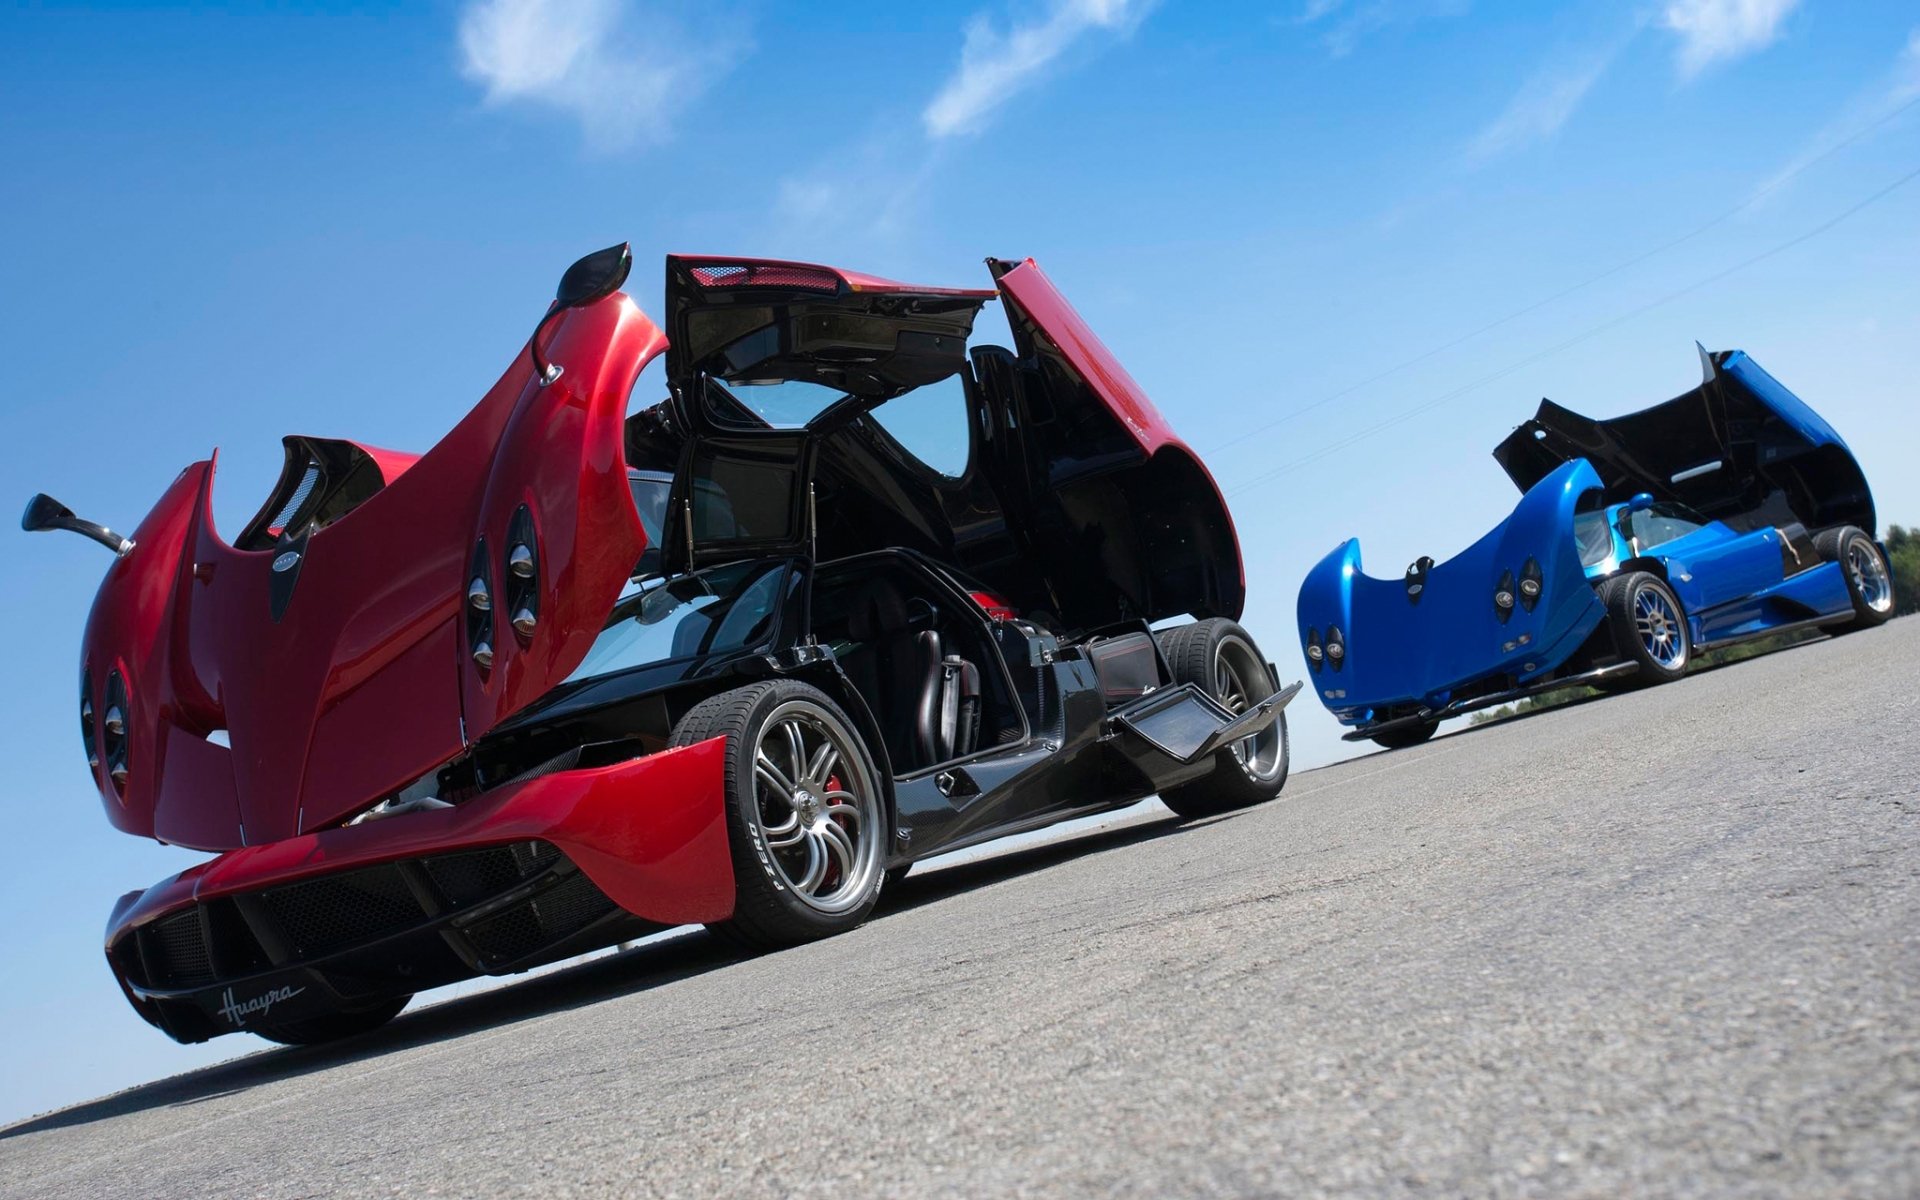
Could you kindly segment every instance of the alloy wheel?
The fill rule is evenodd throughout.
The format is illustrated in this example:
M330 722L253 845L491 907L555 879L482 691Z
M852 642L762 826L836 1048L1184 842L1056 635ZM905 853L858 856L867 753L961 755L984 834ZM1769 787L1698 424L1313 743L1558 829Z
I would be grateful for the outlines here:
M884 823L878 790L840 724L808 700L791 700L774 709L763 726L753 755L754 813L767 852L766 859L781 887L810 908L832 915L858 906L870 891L882 866L881 851Z
M1877 548L1864 537L1856 536L1847 544L1846 563L1856 593L1867 607L1878 613L1885 613L1893 603L1892 589L1885 565Z
M1221 640L1215 650L1214 677L1214 697L1236 717L1270 693L1268 670L1250 645L1240 638L1229 636ZM1235 759L1250 778L1263 783L1271 779L1281 770L1282 732L1277 721L1260 732L1237 742L1231 748Z
M1667 670L1677 670L1686 663L1687 649L1682 620L1674 603L1659 585L1644 581L1636 590L1633 599L1633 611L1637 631L1643 647L1654 661Z

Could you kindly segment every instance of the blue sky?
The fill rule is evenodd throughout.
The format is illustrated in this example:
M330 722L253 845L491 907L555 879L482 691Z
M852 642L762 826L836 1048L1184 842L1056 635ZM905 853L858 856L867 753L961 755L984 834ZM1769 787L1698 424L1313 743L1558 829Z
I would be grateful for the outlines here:
M312 432L424 450L506 367L573 258L619 239L635 243L635 298L657 308L662 254L679 250L813 259L923 283L982 284L984 256L1035 255L1213 468L1232 500L1249 564L1249 625L1287 665L1299 579L1336 542L1358 532L1375 573L1457 551L1510 510L1515 495L1487 451L1544 396L1598 416L1666 399L1698 380L1692 342L1745 349L1832 420L1861 456L1886 521L1920 524L1920 447L1909 359L1920 342L1920 180L1895 187L1920 165L1920 12L1893 0L1664 0L1525 5L1453 0L1304 0L1242 5L1043 0L1031 4L843 5L445 0L425 5L8 8L0 22L0 342L8 367L0 475L15 503L43 488L88 515L129 530L181 466L223 446L216 515L235 531L273 482L281 433ZM13 852L0 882L7 967L0 988L0 1120L254 1048L240 1038L178 1048L132 1016L100 961L99 936L112 900L198 857L112 832L88 783L70 709L81 625L107 558L80 538L12 536L0 615L15 644L0 715L11 787L0 807ZM1297 761L1310 766L1346 752L1325 712L1306 702L1293 711Z

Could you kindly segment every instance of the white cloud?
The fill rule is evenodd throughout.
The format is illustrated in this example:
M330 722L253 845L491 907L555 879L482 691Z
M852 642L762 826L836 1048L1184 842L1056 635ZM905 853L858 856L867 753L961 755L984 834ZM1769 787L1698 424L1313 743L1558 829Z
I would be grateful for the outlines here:
M1665 7L1659 23L1681 39L1680 64L1682 75L1691 76L1716 62L1737 58L1761 50L1777 39L1784 19L1798 6L1799 0L1670 0Z
M672 120L711 80L727 47L725 37L703 39L700 50L655 14L649 14L641 33L634 8L624 0L471 0L460 13L458 35L464 76L485 88L487 104L498 105L521 103L560 111L578 120L588 144L598 150L614 150L661 142L669 136Z
M1887 92L1887 102L1896 106L1920 97L1920 26L1910 32L1906 46L1899 58L1894 78Z
M1550 138L1563 127L1618 54L1618 47L1572 63L1557 63L1538 72L1521 87L1505 109L1468 144L1467 159L1476 164Z
M1410 26L1427 20L1459 17L1469 10L1470 0L1372 0L1368 4L1350 5L1344 0L1310 0L1301 17L1302 23L1311 23L1339 13L1320 41L1332 58L1343 58L1353 53L1369 36L1394 27Z
M1012 26L1004 33L996 30L984 14L977 14L967 26L959 65L921 114L927 134L938 139L977 130L993 110L1037 79L1040 73L1083 37L1097 31L1129 33L1150 6L1145 0L1053 0L1050 11L1035 23Z
M1920 27L1911 31L1890 72L1859 92L1776 173L1756 188L1749 202L1754 202L1775 191L1815 163L1844 148L1875 133L1920 99Z

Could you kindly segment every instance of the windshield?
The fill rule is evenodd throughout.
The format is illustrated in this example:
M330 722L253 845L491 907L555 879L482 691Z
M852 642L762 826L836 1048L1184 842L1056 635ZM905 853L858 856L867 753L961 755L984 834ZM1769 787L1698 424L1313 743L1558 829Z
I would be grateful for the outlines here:
M1639 551L1643 552L1657 546L1680 539L1703 528L1707 523L1706 517L1681 504L1661 501L1644 510L1631 512L1632 535Z
M715 655L759 646L769 641L790 572L786 560L737 562L686 574L621 601L579 667L569 677L570 682L671 660Z
M1613 542L1607 520L1607 514L1604 510L1576 514L1574 521L1574 531L1582 565L1589 568L1597 566L1610 559L1614 552Z

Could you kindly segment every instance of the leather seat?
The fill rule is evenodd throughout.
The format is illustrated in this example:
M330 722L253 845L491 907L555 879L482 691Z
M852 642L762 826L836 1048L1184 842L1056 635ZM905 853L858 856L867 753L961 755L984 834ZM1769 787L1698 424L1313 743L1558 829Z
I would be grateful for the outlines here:
M872 704L895 770L904 771L928 766L973 752L978 742L980 683L978 668L957 654L944 654L941 635L936 629L915 627L930 622L931 613L917 623L909 599L884 575L875 575L855 598L848 615L848 636L857 646L842 663L854 685Z
M916 745L928 764L941 762L972 753L978 746L980 695L979 668L956 653L943 655L940 633L930 629L917 635L918 663L923 682L915 718Z

